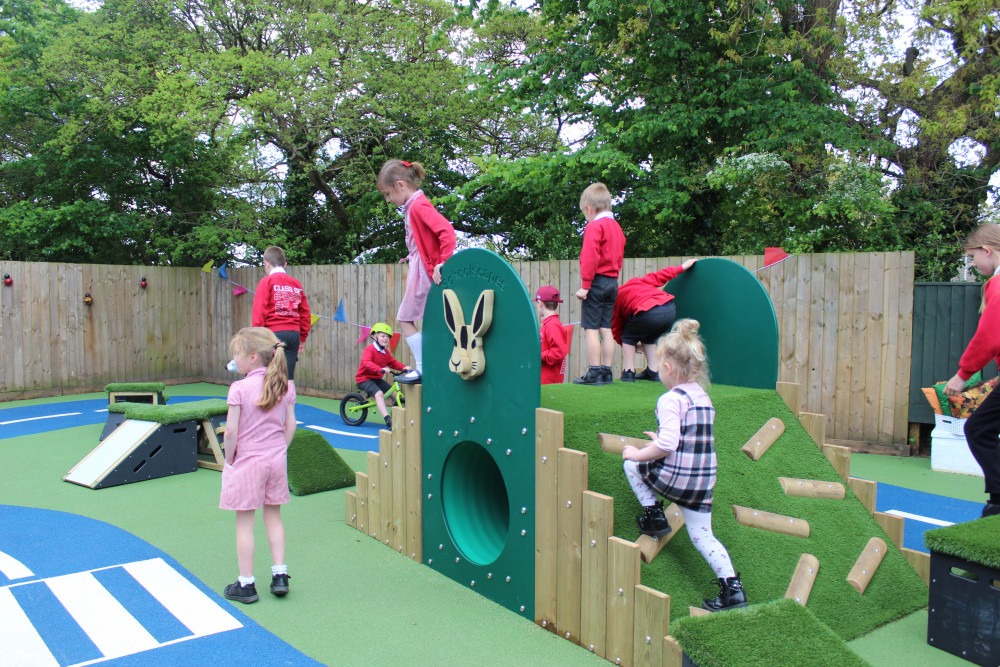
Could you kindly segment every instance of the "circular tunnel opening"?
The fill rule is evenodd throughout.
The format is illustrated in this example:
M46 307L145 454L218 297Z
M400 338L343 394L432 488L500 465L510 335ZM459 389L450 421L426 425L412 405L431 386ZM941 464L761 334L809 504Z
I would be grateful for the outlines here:
M469 561L478 565L489 564L496 560L504 549L510 522L509 500L503 476L491 455L480 444L473 442L463 442L456 446L447 457L442 470L442 501L445 523L455 545Z

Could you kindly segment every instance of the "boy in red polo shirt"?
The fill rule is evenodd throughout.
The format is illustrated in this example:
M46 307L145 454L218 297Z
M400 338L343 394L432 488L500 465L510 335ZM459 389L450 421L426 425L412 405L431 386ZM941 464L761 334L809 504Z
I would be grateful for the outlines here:
M287 264L283 249L275 245L266 249L262 257L266 274L258 283L254 297L252 312L252 326L270 328L285 346L285 353L288 369L288 380L293 380L298 354L308 335L311 325L311 314L303 288L300 282L287 274L285 268Z
M602 385L613 383L611 369L615 345L611 330L612 314L618 291L618 278L623 262L625 237L611 210L611 195L604 183L594 183L587 187L581 196L580 207L587 222L584 232L580 261L582 286L576 293L576 297L582 301L582 321L589 365L588 372L572 381L577 384Z
M557 312L557 304L562 302L558 291L553 286L544 286L538 289L535 299L537 312L542 321L540 334L541 338L541 384L563 383L565 375L566 361L569 349L565 330Z

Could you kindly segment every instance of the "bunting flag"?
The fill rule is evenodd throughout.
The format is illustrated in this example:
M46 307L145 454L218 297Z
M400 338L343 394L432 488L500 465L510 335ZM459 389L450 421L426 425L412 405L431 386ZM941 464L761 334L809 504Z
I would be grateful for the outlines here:
M358 325L361 332L360 337L355 342L362 342L366 340L371 332L371 328L363 325Z
M310 325L313 326L318 322L321 317L315 313L311 313L311 321Z
M223 263L218 269L218 276L223 279L228 281L228 276L225 267L225 263Z
M240 285L238 285L232 288L233 297L238 296L248 291L246 288Z
M213 260L212 262L211 260L204 265L203 264L202 271L207 273L211 273L213 268Z
M765 262L764 267L770 266L790 257L791 256L779 247L766 247L764 255Z
M389 348L390 346L390 351L394 352L399 342L401 335L398 331L391 336L390 341Z
M346 317L344 304L341 298L337 310L333 318L335 322L336 321L342 322L346 322ZM367 332L365 335L367 336Z

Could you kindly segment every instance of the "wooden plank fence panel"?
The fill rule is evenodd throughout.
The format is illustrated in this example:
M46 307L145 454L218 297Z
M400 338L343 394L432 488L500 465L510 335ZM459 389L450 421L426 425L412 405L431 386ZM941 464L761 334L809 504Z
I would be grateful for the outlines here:
M613 536L613 497L586 490L583 495L583 543L582 566L581 621L580 645L602 657L606 657L608 557L608 540Z
M229 383L234 377L223 369L229 358L228 340L237 329L250 325L253 293L232 297L232 284L197 268L141 267L4 262L2 271L13 276L15 285L4 289L0 303L0 329L5 339L0 398L16 398L18 394L90 390L114 380L152 381L203 377L214 382ZM760 255L731 258L756 274L771 297L779 325L779 381L801 384L801 410L827 415L827 434L831 439L905 443L907 436L909 365L913 310L913 252L803 255L763 268ZM396 329L395 310L405 287L406 265L292 266L290 272L304 282L312 310L321 316L300 358L299 392L324 394L354 390L354 376L362 346L355 343L358 325L384 320ZM581 304L574 298L580 282L578 259L519 263L515 266L532 294L542 284L554 285L564 298L559 310L563 323L579 322ZM626 259L622 280L681 262L683 257ZM576 325L567 370L567 381L584 373L587 363L582 329ZM263 272L261 267L233 267L228 271L231 281L253 291ZM412 356L404 340L396 349L397 359L412 365ZM332 320L343 297L350 324ZM92 307L81 303L86 291L95 297ZM146 291L137 286L142 274L149 279ZM620 367L620 354L616 354L615 373ZM961 348L965 341L955 340L953 347Z
M557 517L558 533L557 556L557 628L560 635L578 644L580 639L581 607L583 492L587 487L587 453L561 447L558 452L558 482Z

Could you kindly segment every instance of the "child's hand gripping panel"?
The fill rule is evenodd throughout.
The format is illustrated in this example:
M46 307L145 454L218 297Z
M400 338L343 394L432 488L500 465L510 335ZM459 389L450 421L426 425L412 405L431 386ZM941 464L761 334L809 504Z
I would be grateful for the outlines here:
M443 298L443 308L445 322L452 334L454 341L454 345L449 362L449 369L466 381L479 376L485 371L486 362L483 347L483 337L492 323L494 290L483 290L477 299L471 324L466 325L460 302L454 291L445 288L442 292Z

